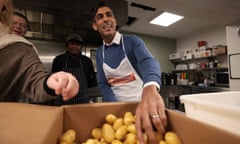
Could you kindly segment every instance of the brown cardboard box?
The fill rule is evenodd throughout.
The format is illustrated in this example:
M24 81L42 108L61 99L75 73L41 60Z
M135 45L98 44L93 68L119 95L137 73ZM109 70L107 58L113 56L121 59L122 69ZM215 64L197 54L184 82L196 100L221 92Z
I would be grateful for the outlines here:
M0 103L0 143L3 144L56 144L59 136L62 132L63 114L63 107L52 107L35 105L15 103Z
M135 112L138 103L100 103L75 105L60 107L51 107L34 105L20 104L0 103L0 142L7 144L56 144L58 139L63 131L71 128L77 130L77 143L80 144L90 137L91 129L102 126L106 114L113 113L120 117L127 111ZM172 110L167 110L168 122L167 130L173 130L179 135L182 140L183 144L238 144L240 141L240 137L214 127L189 118L183 114Z
M72 106L66 106L64 112L64 130L72 128L76 130L78 134L77 143L80 144L84 141L90 137L92 128L101 127L104 121L105 114L113 113L119 116L123 116L124 112L128 111L135 112L137 105L136 103L104 103L102 104L92 104L88 105L88 104ZM167 130L173 130L179 135L182 140L183 144L239 144L240 140L240 137L219 129L215 127L205 124L187 117L182 113L170 110L167 110L168 120L168 125Z

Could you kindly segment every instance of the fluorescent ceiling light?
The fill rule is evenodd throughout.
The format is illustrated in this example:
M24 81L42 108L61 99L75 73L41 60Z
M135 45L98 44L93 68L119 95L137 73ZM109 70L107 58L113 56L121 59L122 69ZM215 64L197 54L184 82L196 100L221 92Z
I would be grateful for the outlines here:
M184 18L183 17L183 16L178 15L167 12L165 12L161 13L159 16L155 17L152 21L149 22L152 24L154 24L167 27L168 26Z

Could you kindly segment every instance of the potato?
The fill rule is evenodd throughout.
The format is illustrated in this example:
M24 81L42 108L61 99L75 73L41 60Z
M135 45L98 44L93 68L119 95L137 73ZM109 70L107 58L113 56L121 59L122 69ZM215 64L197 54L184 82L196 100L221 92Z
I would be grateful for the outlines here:
M166 141L162 140L161 141L160 139L159 144L167 144Z
M124 124L127 125L135 122L135 118L133 114L130 112L125 112L124 117Z
M124 144L119 140L116 140L112 141L112 143L110 144Z
M136 134L132 133L128 133L126 136L126 138L124 144L137 144L137 139Z
M127 125L127 128L130 133L136 133L136 127L134 123Z
M101 143L97 141L99 140L93 139L88 139L85 144L99 144Z
M127 126L125 125L120 126L116 131L115 134L115 138L119 140L122 140L126 135L128 131L127 130Z
M65 132L63 134L60 138L60 142L64 142L70 144L74 143L74 142L76 139L76 131L72 129L70 129Z
M96 128L92 129L91 133L93 138L100 139L102 136L102 132L101 128Z
M169 132L166 132L164 137L167 144L181 144L181 140L180 139L176 133L171 131L167 131Z
M113 125L113 129L116 130L121 126L124 124L123 119L124 118L118 118L114 121Z
M113 128L110 124L106 123L102 126L102 136L107 143L111 143L115 138L115 133Z
M118 118L113 114L107 114L105 118L105 121L108 123L113 124L113 122Z

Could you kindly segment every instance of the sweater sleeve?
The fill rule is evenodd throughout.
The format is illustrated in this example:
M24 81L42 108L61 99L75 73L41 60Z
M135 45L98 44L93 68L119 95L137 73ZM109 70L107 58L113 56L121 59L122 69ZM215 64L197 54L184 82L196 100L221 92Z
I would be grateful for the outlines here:
M158 61L154 58L144 43L139 37L135 36L130 36L126 43L127 43L127 54L131 62L131 63L137 71L140 76L145 84L153 81L158 83L160 86L161 82L161 74L160 65Z

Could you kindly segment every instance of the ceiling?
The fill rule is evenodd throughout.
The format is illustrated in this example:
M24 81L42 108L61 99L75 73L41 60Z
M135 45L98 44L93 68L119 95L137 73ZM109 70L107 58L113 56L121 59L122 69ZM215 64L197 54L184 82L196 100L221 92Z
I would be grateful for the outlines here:
M240 21L240 0L125 0L115 0L114 2L110 0L104 0L114 8L115 14L121 26L120 30L131 32L176 39L188 34L196 32L208 27L215 26L224 26ZM76 31L82 34L87 39L92 41L88 42L95 42L100 40L100 37L96 37L96 35L91 28L91 10L98 0L90 0L86 1L78 0L70 0L66 1L62 0L37 0L39 1L31 0L13 0L15 7L24 12L27 16L33 26L40 24L46 24L44 26L58 34L62 32L65 34ZM185 17L184 19L168 27L162 27L150 24L149 21L164 11L166 11L181 15ZM155 11L150 11L146 9L130 6L134 3L150 7L155 9ZM129 25L125 24L130 16L138 19ZM28 14L28 10L39 12Z
M140 33L157 36L172 38L179 38L185 35L200 31L205 28L213 26L225 26L240 20L240 0L127 0L129 3L128 15L133 17L137 17L139 19L130 26L126 25L121 28L122 30ZM154 25L149 23L149 21L159 14L164 11L166 11L181 15L185 17L184 19L168 27L163 27ZM156 9L156 11L150 11L130 6L131 2L142 4Z

